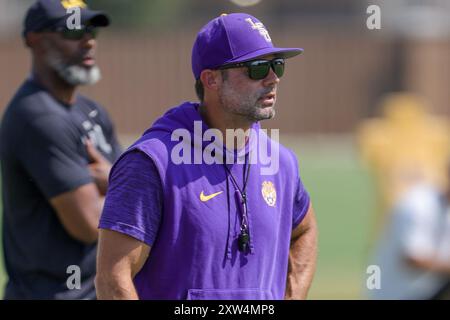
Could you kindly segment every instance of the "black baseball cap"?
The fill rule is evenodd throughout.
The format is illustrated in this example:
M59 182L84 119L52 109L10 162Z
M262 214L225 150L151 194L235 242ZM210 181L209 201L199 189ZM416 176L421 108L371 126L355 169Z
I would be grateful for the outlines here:
M84 0L37 0L28 10L25 17L24 22L23 37L29 32L38 32L48 28L57 27L64 27L67 23L67 19L73 14L66 12L71 8L77 7L80 8L81 18L81 24L86 25L88 24L99 27L107 27L110 23L110 18L103 12L89 9Z

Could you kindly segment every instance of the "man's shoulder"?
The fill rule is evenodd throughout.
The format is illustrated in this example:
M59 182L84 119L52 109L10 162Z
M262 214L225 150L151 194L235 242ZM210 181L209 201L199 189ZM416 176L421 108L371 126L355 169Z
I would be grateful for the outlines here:
M297 156L292 149L280 143L279 144L280 154L280 158L281 158L285 161L293 161L297 162L298 161Z
M101 110L102 112L106 112L105 108L98 102L87 96L80 94L78 94L77 97L77 102L87 105L92 108Z
M134 151L139 151L146 154L148 156L153 160L167 161L170 154L170 150L175 142L171 140L171 134L168 132L154 131L145 133L128 148L123 154L130 153Z
M20 116L22 122L28 118L34 118L39 115L46 112L56 102L52 100L49 94L44 90L27 82L25 82L18 90L6 108L5 117L10 116Z
M427 215L430 211L439 211L443 204L441 200L442 199L440 191L436 188L432 186L425 184L419 184L414 186L403 195L400 199L398 203L397 208L399 212L403 212L421 214Z
M2 118L2 126L1 130L2 134L2 139L5 138L10 139L23 133L28 131L26 129L35 125L39 128L52 128L57 127L60 125L65 125L65 121L62 121L62 115L54 112L56 103L45 90L43 90L35 86L25 83L17 92L7 107Z
M99 114L100 118L106 119L110 121L110 116L106 108L100 103L94 100L93 99L81 94L77 94L77 105L81 107L88 108L89 116L91 117L95 117Z
M297 156L293 150L286 146L282 144L279 140L279 136L275 135L269 136L265 130L263 130L263 135L262 135L268 142L270 146L269 147L269 151L272 150L278 153L280 162L281 163L286 165L291 164L297 165L298 161ZM264 144L264 141L259 142Z

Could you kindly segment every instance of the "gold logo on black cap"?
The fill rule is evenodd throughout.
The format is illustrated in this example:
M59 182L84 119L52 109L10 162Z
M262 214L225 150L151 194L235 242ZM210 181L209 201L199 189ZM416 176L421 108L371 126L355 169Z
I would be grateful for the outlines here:
M64 8L67 9L75 7L84 8L87 6L84 0L62 0L61 3Z

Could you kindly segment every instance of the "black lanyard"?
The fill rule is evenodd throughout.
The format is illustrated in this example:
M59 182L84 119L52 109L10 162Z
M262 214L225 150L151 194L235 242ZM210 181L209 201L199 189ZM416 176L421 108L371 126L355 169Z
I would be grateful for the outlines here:
M238 184L236 180L230 170L224 162L224 166L229 175L234 186L236 190L235 193L238 198L238 201L242 217L241 221L240 234L238 239L239 249L242 252L247 252L250 239L248 223L248 216L247 199L246 190L249 177L250 169L250 164L248 160L248 154L246 154L243 175L243 188L241 189Z

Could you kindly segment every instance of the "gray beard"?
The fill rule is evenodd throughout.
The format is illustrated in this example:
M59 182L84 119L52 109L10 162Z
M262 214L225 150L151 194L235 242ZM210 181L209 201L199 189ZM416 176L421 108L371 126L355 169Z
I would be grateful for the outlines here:
M101 75L100 70L98 66L94 66L88 69L80 66L75 65L69 66L65 65L61 65L60 67L54 69L63 80L70 84L74 86L81 85L92 85L96 83L101 79Z
M53 49L50 49L47 55L47 62L50 67L65 81L69 84L73 86L84 85L92 85L98 82L101 78L101 73L99 67L95 65L89 68L84 67L76 65L69 65L63 61L63 60L60 56L59 52Z

